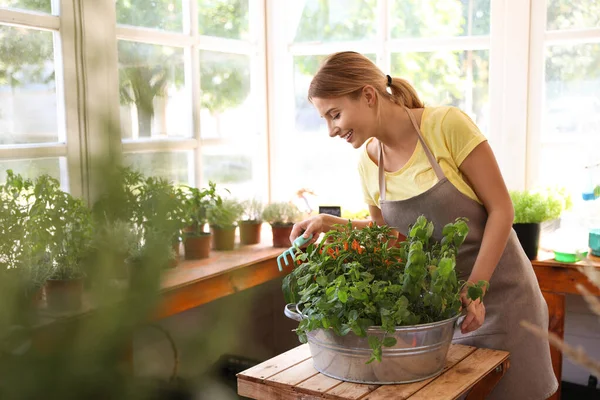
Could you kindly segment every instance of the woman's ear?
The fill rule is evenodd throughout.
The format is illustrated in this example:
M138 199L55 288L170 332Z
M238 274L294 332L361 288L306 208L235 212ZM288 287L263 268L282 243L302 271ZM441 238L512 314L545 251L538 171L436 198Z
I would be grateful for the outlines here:
M362 96L365 100L368 106L368 107L372 107L376 105L377 99L376 92L373 86L369 85L367 85L363 88L362 92Z

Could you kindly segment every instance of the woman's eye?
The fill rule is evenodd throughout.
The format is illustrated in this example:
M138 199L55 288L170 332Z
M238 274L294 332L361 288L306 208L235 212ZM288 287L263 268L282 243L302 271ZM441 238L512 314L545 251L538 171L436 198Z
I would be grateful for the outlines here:
M335 117L334 115L332 119L334 120L339 119L340 115L340 113L336 114Z

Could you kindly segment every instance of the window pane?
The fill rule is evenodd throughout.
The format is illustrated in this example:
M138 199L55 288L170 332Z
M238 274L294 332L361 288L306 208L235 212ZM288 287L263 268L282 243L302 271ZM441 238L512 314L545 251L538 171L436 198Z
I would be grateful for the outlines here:
M294 56L294 83L295 103L296 107L295 112L295 122L296 132L300 133L309 132L315 132L326 125L325 120L319 116L319 114L308 100L307 96L310 83L313 77L316 73L321 63L327 57L324 55L313 55L309 56ZM376 59L375 54L364 54L375 63Z
M490 0L431 0L427 1L419 0L396 0L391 3L390 20L391 38L445 37L466 36L489 35L490 31Z
M53 47L53 33L28 29L4 26L0 26L0 144L16 144L50 142L58 142L55 78Z
M193 156L190 151L178 151L176 152L155 152L133 153L125 153L123 156L124 160L124 164L130 166L148 176L155 176L168 179L176 183L189 184L194 180L191 177L193 170L192 162Z
M214 138L247 137L259 134L259 120L263 115L258 112L250 94L250 56L204 51L200 51L201 112L201 134L203 138Z
M230 144L219 146L202 146L202 182L212 181L229 190L233 196L241 199L254 197L266 199L267 191L267 165L266 148L264 142L255 140L242 143Z
M319 41L325 42L374 39L376 33L376 20L377 0L307 0L300 2L293 2L289 5L292 9L288 14L290 32L287 37L292 37L294 42Z
M574 29L578 29L600 27L600 2L597 0L578 0L574 1L568 0L547 0L547 30Z
M249 39L249 9L248 0L198 0L198 12L199 34L234 39Z
M542 144L540 154L540 162L538 170L538 181L536 185L542 187L564 187L573 195L573 199L578 201L582 199L582 193L588 191L593 191L593 188L600 183L600 170L596 169L586 169L586 167L596 165L598 162L597 150L600 146L600 141L594 142L572 142L554 143Z
M21 174L23 177L33 179L44 174L48 174L52 177L60 180L60 158L41 158L37 159L11 160L0 160L0 182L5 182L6 178L6 171L10 169L17 174Z
M412 83L423 102L428 106L445 105L451 105L459 107L469 115L484 133L488 133L489 119L489 53L486 49L476 51L450 51L411 53L400 53L392 54L392 75L405 78Z
M21 9L25 10L38 11L49 13L51 13L51 0L37 0L33 1L29 0L0 0L0 7L4 7L16 9Z
M577 45L563 45L549 46L546 50L546 84L545 89L546 97L542 136L547 139L559 137L566 139L583 140L582 135L588 135L592 138L600 138L600 44L579 44Z
M123 138L133 139L150 137L155 138L191 136L190 122L191 118L190 102L185 89L183 50L179 48L123 41L119 41L118 45L120 97L121 105L121 126Z
M122 24L171 31L182 31L182 7L181 0L116 0L116 7L117 23Z

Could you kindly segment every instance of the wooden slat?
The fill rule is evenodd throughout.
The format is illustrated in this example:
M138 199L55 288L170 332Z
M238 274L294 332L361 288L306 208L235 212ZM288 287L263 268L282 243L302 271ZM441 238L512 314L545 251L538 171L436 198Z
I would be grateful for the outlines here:
M403 400L407 399L437 378L436 377L425 380L408 384L396 385L383 385L364 398L364 400L386 400L390 399ZM451 368L471 354L477 349L475 347L456 344L452 344L448 352L446 364L442 373Z
M280 387L269 386L264 384L246 380L238 379L238 395L254 399L258 399L262 400L267 399L290 400L311 400L322 399L321 397L303 393L298 393L290 388L288 389Z
M310 358L310 350L308 344L304 344L253 367L241 372L237 375L239 379L253 380L254 381L260 382L274 375Z
M328 399L340 399L357 400L362 398L366 395L372 392L382 385L375 385L359 384L347 382L344 382L327 392L324 397Z
M486 349L477 349L477 350L433 381L422 389L409 398L412 400L436 400L441 399L456 398L464 393L471 387L480 380L491 370L500 364L508 358L509 353L502 351Z
M293 387L306 380L318 374L318 372L314 367L312 358L308 359L274 375L264 381L265 384L274 386Z
M317 394L324 393L339 385L343 383L342 381L328 377L329 376L320 373L299 384L295 388L295 390L301 392L309 394Z

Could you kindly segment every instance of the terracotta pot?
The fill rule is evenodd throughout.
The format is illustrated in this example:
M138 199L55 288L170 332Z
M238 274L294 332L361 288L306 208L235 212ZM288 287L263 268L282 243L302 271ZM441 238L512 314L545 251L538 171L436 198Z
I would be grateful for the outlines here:
M240 243L243 245L251 245L260 243L261 235L262 221L259 222L255 221L240 221L239 225L240 233Z
M224 228L211 226L211 230L213 235L213 244L212 249L220 251L229 251L234 249L235 239L235 231L236 227Z
M208 258L210 255L210 251L212 235L209 233L205 233L199 236L188 234L185 237L184 247L185 251L185 260L192 260Z
M291 247L291 243L289 239L293 226L293 224L271 224L273 235L273 247Z
M83 292L84 278L77 278L75 279L66 280L50 279L46 281L45 290L48 309L57 312L64 312L77 311L81 309Z

